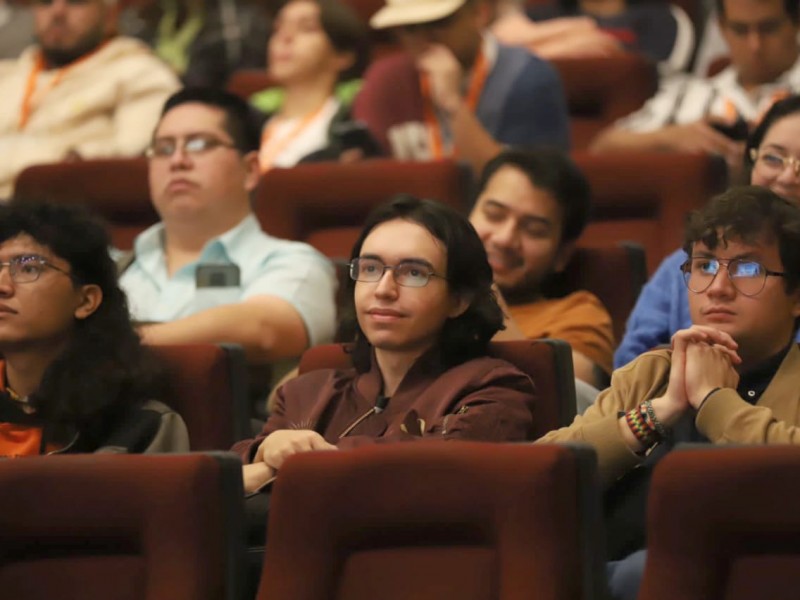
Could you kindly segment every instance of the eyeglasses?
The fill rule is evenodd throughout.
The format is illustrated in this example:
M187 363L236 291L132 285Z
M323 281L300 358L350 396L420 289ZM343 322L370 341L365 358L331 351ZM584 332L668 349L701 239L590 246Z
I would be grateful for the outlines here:
M182 143L178 142L180 138L169 137L155 138L145 152L145 155L149 158L166 158L170 157L180 148L185 154L193 156L201 155L219 147L229 148L233 149L237 147L233 143L222 140L212 134L200 133L184 136Z
M763 265L756 261L745 259L720 259L708 257L692 257L681 266L687 288L694 293L703 293L709 288L719 272L722 265L726 266L729 279L737 291L746 296L752 297L757 295L762 291L769 276L783 277L786 273L767 270Z
M53 269L71 277L70 273L51 263L42 257L33 255L15 257L9 261L0 261L0 275L2 272L3 267L7 267L11 278L14 283L28 283L36 281L47 267Z
M786 156L768 151L762 151L754 148L750 150L750 156L753 162L757 164L759 168L766 172L777 176L783 172L787 167L791 168L793 173L796 177L800 175L800 159L793 156Z
M431 277L446 278L433 272L430 268L417 262L405 261L393 266L386 265L378 259L366 258L356 258L349 263L351 280L363 282L377 282L381 280L386 270L391 270L394 280L398 285L406 287L423 287L427 285Z

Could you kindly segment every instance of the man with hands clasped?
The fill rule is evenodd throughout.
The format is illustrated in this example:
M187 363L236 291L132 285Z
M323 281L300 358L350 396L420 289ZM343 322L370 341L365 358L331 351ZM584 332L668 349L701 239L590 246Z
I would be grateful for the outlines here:
M800 350L793 340L800 318L800 209L764 187L737 187L711 200L704 210L694 213L687 226L684 248L690 258L681 266L688 291L692 326L673 335L671 349L648 352L614 373L610 387L600 394L595 404L569 426L545 435L539 442L580 441L591 443L597 450L601 477L606 488L605 508L609 542L609 559L623 559L609 564L609 581L613 598L635 598L644 565L644 517L650 473L656 462L679 442L702 442L719 444L800 443Z

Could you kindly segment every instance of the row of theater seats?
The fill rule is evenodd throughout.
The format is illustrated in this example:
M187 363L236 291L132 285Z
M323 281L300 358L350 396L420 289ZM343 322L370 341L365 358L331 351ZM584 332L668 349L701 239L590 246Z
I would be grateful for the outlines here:
M586 446L422 442L370 447L348 452L300 454L286 462L272 492L267 544L257 600L408 600L570 600L603 598L605 582L600 496L594 452ZM19 600L176 600L244 600L242 483L238 458L230 454L196 453L170 456L65 456L9 461L0 472L0 499L0 586L4 597ZM678 448L656 467L648 502L648 557L640 600L740 600L757 598L796 599L796 568L800 565L798 512L788 506L800 491L799 478L785 476L800 467L800 449L788 446Z
M646 58L632 53L618 56L599 58L563 59L551 61L558 71L564 86L571 126L571 140L573 149L584 150L598 132L618 119L635 111L656 92L658 81L656 66ZM255 93L272 86L270 78L264 70L239 70L232 75L227 85L228 90L246 99ZM359 105L354 117L369 122L375 121L370 113L370 102L367 97Z
M680 245L685 213L699 207L724 186L725 168L721 160L705 155L675 155L656 153L597 155L578 152L573 156L589 180L593 191L593 211L590 223L579 242L580 248L566 272L564 282L568 289L589 289L606 304L613 318L616 340L621 339L625 323L643 282L663 258ZM347 257L366 215L375 206L400 191L436 199L466 211L472 191L468 173L453 160L424 163L380 159L349 164L319 163L268 171L255 195L254 209L265 231L281 238L306 241L334 260ZM117 159L34 166L22 172L15 183L18 198L85 203L104 217L110 226L113 241L118 248L129 249L135 236L158 219L149 199L146 159Z

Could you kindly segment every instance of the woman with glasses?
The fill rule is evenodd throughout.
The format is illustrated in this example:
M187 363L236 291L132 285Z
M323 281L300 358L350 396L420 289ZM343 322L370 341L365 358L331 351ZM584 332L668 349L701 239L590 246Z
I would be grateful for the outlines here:
M0 412L0 458L60 453L105 451L126 452L165 451L189 451L187 429L179 416L154 399L163 391L156 370L151 365L130 322L126 300L116 281L116 267L108 253L109 239L102 226L74 207L14 203L0 207Z
M628 321L625 335L616 351L614 359L615 368L625 365L642 353L657 346L668 343L675 332L690 325L688 302L683 276L684 266L688 255L682 250L677 250L663 261L651 279L644 287ZM751 184L766 187L792 202L800 204L800 96L791 96L774 104L750 136L745 149L744 165Z
M354 369L313 371L288 382L278 390L276 407L259 436L234 446L244 459L245 490L254 491L275 477L287 457L298 452L343 449L371 443L428 439L474 439L492 441L522 441L531 436L533 388L530 379L507 362L487 357L488 342L502 326L503 317L492 291L492 272L480 239L463 214L438 203L401 196L373 211L355 245L349 269L348 298L352 300L351 315L355 336L351 351Z

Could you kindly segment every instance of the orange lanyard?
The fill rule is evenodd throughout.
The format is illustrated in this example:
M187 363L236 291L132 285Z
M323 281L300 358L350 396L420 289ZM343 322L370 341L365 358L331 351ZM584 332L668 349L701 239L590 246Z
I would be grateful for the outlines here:
M270 137L274 134L275 124L271 122L267 124L263 131L261 139L261 149L259 153L259 161L261 173L264 173L272 168L275 159L320 115L328 103L328 99L312 112L306 115L297 125L284 136L276 140L270 141Z
M442 129L437 117L430 90L430 83L426 74L420 74L420 86L423 99L423 106L424 118L430 137L431 151L434 159L444 158L442 134ZM488 63L484 53L481 48L476 58L471 77L466 99L467 106L471 112L475 112L488 75Z
M751 125L755 125L759 123L767 112L772 106L776 102L789 96L790 92L786 90L777 90L771 94L769 101L762 108L754 122L750 123ZM725 99L723 110L723 118L725 123L732 124L736 122L741 116L738 110L730 99Z
M30 118L33 109L32 108L33 97L36 91L38 77L44 69L44 58L41 51L37 56L27 80L21 108L19 122L18 126L20 130L24 129ZM67 66L59 69L53 78L45 93L49 92L61 82L68 71L82 62L89 58L105 46L106 42L104 42L91 52L74 61Z

